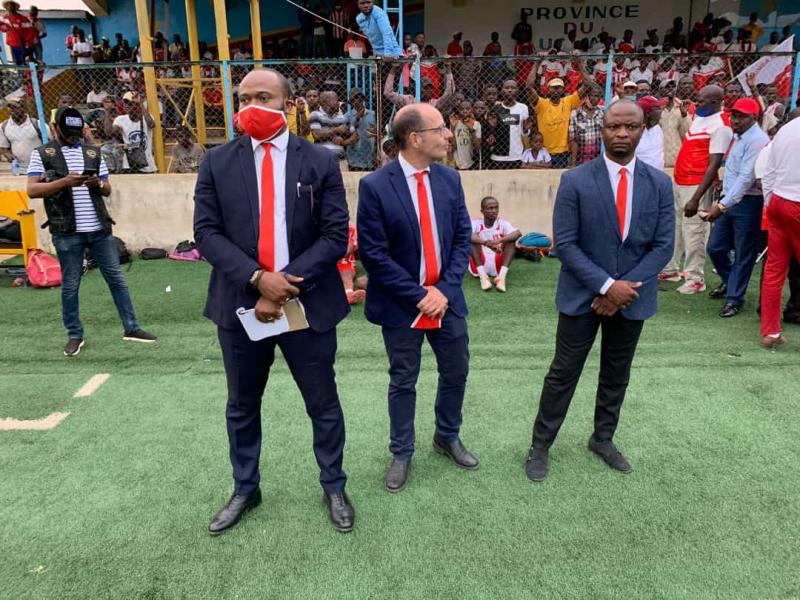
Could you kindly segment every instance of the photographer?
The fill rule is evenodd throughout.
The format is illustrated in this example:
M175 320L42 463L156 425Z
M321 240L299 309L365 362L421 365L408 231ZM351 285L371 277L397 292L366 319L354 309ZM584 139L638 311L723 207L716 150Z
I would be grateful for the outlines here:
M123 340L146 342L154 342L157 337L142 330L138 324L126 283L120 269L117 245L111 234L113 221L109 215L103 199L111 194L107 168L98 147L83 145L81 140L84 124L81 114L75 109L67 107L57 110L54 123L55 140L37 148L32 154L28 171L27 193L31 197L43 197L49 227L62 269L62 316L69 338L64 350L64 356L76 356L84 345L84 331L79 316L79 289L85 249L89 249L107 283L124 326Z

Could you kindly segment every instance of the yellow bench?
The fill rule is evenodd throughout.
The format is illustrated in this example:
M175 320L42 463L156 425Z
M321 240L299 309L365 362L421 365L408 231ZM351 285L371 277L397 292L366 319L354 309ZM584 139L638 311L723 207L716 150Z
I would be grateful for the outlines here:
M26 268L28 261L28 250L38 248L36 226L34 215L35 211L29 208L28 196L25 192L17 191L0 191L0 215L19 222L21 231L21 243L6 243L0 242L0 255L22 255Z

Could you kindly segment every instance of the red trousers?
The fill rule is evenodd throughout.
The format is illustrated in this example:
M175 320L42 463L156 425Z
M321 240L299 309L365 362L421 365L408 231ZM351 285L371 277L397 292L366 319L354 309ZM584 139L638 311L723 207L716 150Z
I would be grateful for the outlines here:
M781 333L781 298L790 262L793 257L800 260L800 202L794 202L773 194L767 212L769 224L769 245L768 256L762 280L761 313L761 334L766 336Z

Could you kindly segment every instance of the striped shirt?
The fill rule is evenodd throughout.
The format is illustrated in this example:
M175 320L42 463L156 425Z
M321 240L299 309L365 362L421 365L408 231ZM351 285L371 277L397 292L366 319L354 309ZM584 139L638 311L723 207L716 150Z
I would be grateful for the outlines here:
M91 232L101 230L102 226L97 215L87 186L77 186L72 188L73 201L76 224L76 232ZM84 173L84 165L83 150L80 144L71 147L62 145L61 150L70 173ZM29 176L44 176L44 168L39 151L32 152L27 174ZM105 162L101 157L99 175L100 179L108 179L108 170Z

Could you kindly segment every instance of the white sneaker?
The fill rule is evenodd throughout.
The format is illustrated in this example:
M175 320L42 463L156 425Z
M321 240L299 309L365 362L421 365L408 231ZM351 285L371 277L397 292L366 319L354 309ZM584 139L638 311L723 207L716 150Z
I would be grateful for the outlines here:
M497 277L494 282L495 285L497 290L504 293L506 292L506 288L505 279L503 278Z
M488 275L482 274L484 275L479 275L480 283L482 291L487 291L492 288L492 284L490 279Z
M685 295L689 295L702 293L706 291L706 286L704 281L687 280L684 284L677 288L677 292Z

